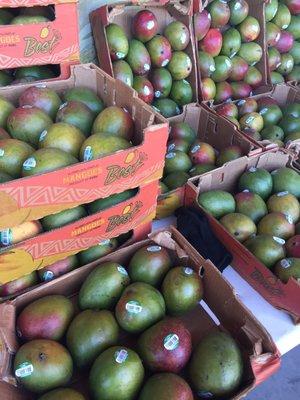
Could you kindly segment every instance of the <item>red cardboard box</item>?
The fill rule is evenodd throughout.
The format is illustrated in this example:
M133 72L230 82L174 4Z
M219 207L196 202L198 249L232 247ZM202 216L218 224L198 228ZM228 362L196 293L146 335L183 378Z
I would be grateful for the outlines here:
M274 273L258 260L243 244L239 242L232 236L228 232L215 218L205 212L209 220L211 228L232 255L234 259L232 265L233 267L252 287L272 305L277 308L287 312L296 322L300 322L300 284L294 279L290 279L286 285L273 274ZM293 160L291 156L282 150L275 152L267 152L261 155L249 158L245 157L234 161L218 169L200 177L190 181L187 186L185 202L186 205L192 205L204 212L198 203L197 200L200 193L217 189L231 192L235 190L238 179L245 171L251 167L262 168L272 171L279 167L289 166Z
M0 253L0 285L22 277L36 270L41 269L56 262L96 245L101 242L118 236L135 229L137 226L146 224L150 222L154 219L156 210L158 191L158 182L156 181L139 188L138 193L133 197L114 206L97 213L84 218L61 228L46 232L18 244L1 250Z
M24 66L54 64L60 64L66 62L79 62L80 57L79 50L77 0L69 1L5 1L1 2L0 8L9 7L12 9L19 7L45 6L54 5L54 21L33 24L15 25L4 25L0 26L0 69L16 68Z
M0 185L0 230L18 225L23 222L40 219L45 216L82 204L86 204L100 198L104 198L160 179L162 175L168 131L168 124L166 120L138 98L136 92L121 82L113 79L94 65L83 65L73 66L70 78L66 80L48 82L47 86L60 93L69 88L76 86L84 86L96 91L106 105L116 105L126 108L132 115L135 125L135 133L132 147L127 150L117 152L94 161L79 163L69 167L41 175L14 180ZM35 84L4 88L0 89L0 95L16 103L17 99L25 89Z
M202 279L204 290L204 301L194 310L183 317L182 321L191 333L194 348L208 332L219 330L227 331L238 343L242 351L245 368L241 386L234 395L229 396L228 400L238 400L243 398L260 383L267 379L278 370L280 363L280 356L276 347L270 336L245 306L236 297L232 288L210 261L205 259L195 251L192 247L173 227L170 231L165 231L153 236L153 241L148 240L133 244L101 259L101 263L107 261L117 262L126 267L133 254L141 247L154 243L169 248L174 258L174 265L188 266L198 272ZM76 302L78 292L83 282L90 272L99 265L99 261L81 268L18 297L14 300L0 305L0 384L1 400L33 400L33 396L23 390L17 383L12 370L14 355L19 347L18 339L16 333L16 319L19 312L27 305L37 299L47 295L59 294L70 297ZM86 380L76 376L71 384L88 398L88 390ZM135 347L135 341L131 339L129 347ZM126 343L127 337L122 341Z
M190 76L186 79L190 84L193 90L193 102L198 102L198 88L196 64L196 55L195 51L191 16L193 11L193 5L191 1L180 2L178 1L163 1L161 2L148 2L147 4L131 5L130 4L122 5L103 6L91 13L90 17L91 21L97 54L100 67L111 76L114 76L106 35L106 26L111 23L115 23L121 26L124 30L128 38L132 39L131 25L132 27L132 20L136 13L144 9L152 11L155 15L157 19L159 28L159 33L162 33L167 25L175 20L179 20L189 29L191 40L185 51L189 56L192 61L193 68Z
M251 156L256 155L262 152L262 149L255 145L244 135L239 132L234 128L233 124L217 115L215 115L205 108L196 104L190 104L185 106L181 115L169 119L170 124L177 122L187 122L197 134L198 139L209 144L219 151L230 145L236 145L241 148L243 155ZM159 219L164 218L174 213L175 210L181 206L184 202L185 187L182 187L159 196L159 198L156 218Z

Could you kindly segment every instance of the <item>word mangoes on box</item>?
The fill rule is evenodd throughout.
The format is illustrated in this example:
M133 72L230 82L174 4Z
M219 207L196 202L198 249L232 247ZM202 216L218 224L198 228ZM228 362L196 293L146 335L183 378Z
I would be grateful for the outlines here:
M15 25L4 25L0 26L0 68L16 68L24 66L52 64L59 64L69 62L79 62L80 57L79 52L79 32L78 23L77 0L44 0L42 1L34 0L21 1L21 0L12 1L5 0L1 1L0 8L8 7L11 8L24 7L45 6L54 5L55 20L33 24Z
M198 88L196 62L197 57L195 51L191 14L193 9L193 5L191 1L187 1L182 3L176 1L162 1L161 3L149 2L140 6L127 4L128 5L115 5L114 7L104 6L92 12L90 16L98 59L100 67L111 76L114 76L112 63L106 35L106 26L111 23L119 24L124 30L128 38L132 39L131 25L133 17L140 11L145 9L151 11L156 16L158 23L159 33L162 33L166 26L172 22L177 20L183 23L189 29L190 35L190 43L184 51L188 54L192 62L192 72L186 79L190 84L193 90L193 102L198 102Z
M19 278L32 272L46 267L98 244L108 239L114 238L122 234L129 232L139 226L144 226L143 233L148 234L150 230L148 224L155 218L158 192L158 180L149 184L139 188L138 193L133 197L114 206L97 213L81 219L64 227L40 234L37 236L0 251L0 285Z
M238 343L242 351L244 363L244 375L238 392L230 396L227 400L238 400L243 398L259 384L267 379L276 372L280 365L280 357L273 341L267 332L247 309L235 296L232 288L209 260L206 260L172 227L170 232L165 231L153 236L153 241L148 240L136 243L100 259L102 263L109 261L127 266L130 259L137 250L154 242L169 249L174 257L175 265L189 266L201 275L204 289L204 301L207 305L205 309L200 305L181 319L191 334L194 348L206 334L217 330L228 331ZM99 263L95 262L70 273L16 298L15 300L0 305L0 386L1 400L34 400L30 395L17 385L12 371L13 357L19 347L16 331L16 318L19 312L30 303L44 296L56 294L63 295L75 299L83 282L89 274ZM88 396L87 386L85 380L78 377L74 383L76 388ZM210 314L206 311L210 308Z
M263 264L241 243L236 240L216 219L204 211L200 206L197 201L199 194L205 192L212 190L222 190L232 192L235 188L239 177L247 170L251 167L258 168L263 168L270 171L287 166L291 166L292 157L284 151L270 151L258 156L250 158L244 157L234 161L218 169L193 180L190 180L187 186L185 202L187 206L193 205L204 212L209 219L210 225L215 234L233 256L233 260L232 267L263 297L276 308L286 311L296 322L300 322L300 284L294 279L289 279L287 284L283 283L280 279L275 276L272 271Z
M218 151L232 145L238 146L241 150L243 154L249 156L256 155L262 152L260 148L251 142L246 136L239 132L231 122L214 114L209 110L196 104L190 104L185 106L181 115L170 118L169 122L172 127L172 123L185 122L197 133L197 139L201 141L209 144ZM184 186L159 196L159 198L156 218L159 219L169 216L184 203L185 188Z
M0 185L0 230L18 225L24 222L40 219L47 215L53 214L67 209L134 188L160 179L162 175L168 132L168 124L166 120L138 98L136 92L121 82L114 79L92 64L72 66L72 73L69 80L48 82L47 86L61 93L68 88L84 86L96 91L106 106L115 105L126 108L132 116L135 124L135 132L132 147L90 162L84 162L46 174L14 180ZM0 89L0 94L14 103L23 91L33 84Z

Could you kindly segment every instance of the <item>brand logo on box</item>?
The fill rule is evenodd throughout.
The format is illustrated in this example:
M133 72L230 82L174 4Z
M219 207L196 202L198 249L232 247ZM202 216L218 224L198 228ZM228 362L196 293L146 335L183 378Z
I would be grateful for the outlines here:
M38 39L35 37L24 37L25 43L24 57L30 57L41 54L49 53L51 54L57 45L58 45L62 38L61 33L48 27L44 27L41 31Z
M135 216L139 213L143 206L143 203L140 201L135 202L137 203L132 203L125 207L122 214L120 215L115 215L108 218L108 226L106 230L106 232L110 232L112 231L121 225L125 225L133 220Z
M130 177L135 175L138 170L144 165L145 160L147 160L147 155L144 153L138 153L136 150L135 152L128 154L124 162L125 165L122 166L118 165L112 165L107 168L108 174L105 180L104 184L109 185L119 180Z

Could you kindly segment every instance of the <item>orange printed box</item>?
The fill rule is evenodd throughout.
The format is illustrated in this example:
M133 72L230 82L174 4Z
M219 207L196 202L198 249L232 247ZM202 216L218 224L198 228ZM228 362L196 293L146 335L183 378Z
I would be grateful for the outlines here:
M9 7L13 15L18 13L18 7L47 6L51 4L53 8L50 8L53 18L41 22L35 23L14 24L0 25L0 69L16 68L24 66L52 64L59 64L63 62L72 62L79 61L80 56L79 51L79 37L78 18L77 3L58 2L52 1L11 1L9 2L1 2L0 8Z
M140 225L144 226L155 218L158 190L158 180L147 185L140 187L135 196L114 206L102 211L79 220L64 227L44 233L1 251L0 252L0 284L4 284L13 280L17 279L34 271L46 267L98 244L108 239L114 238L133 230Z
M115 105L126 108L133 118L135 130L132 142L133 146L96 160L78 163L66 168L40 175L18 179L0 184L0 230L19 225L26 221L38 220L46 216L102 198L155 181L161 178L164 166L164 160L168 135L168 124L166 120L138 98L135 91L121 82L114 79L95 66L91 64L72 66L71 76L68 80L48 81L47 86L60 94L71 87L86 87L95 91L103 101L106 106ZM35 85L33 84L4 88L0 90L0 95L15 103L19 96L26 89Z

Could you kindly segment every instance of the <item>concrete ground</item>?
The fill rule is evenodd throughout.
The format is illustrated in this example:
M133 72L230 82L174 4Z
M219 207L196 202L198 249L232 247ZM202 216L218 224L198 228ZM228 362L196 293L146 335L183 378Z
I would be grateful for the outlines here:
M265 382L245 398L248 400L264 400L268 399L273 400L299 400L300 398L300 346L285 355L282 360L282 364L281 368L278 373Z

